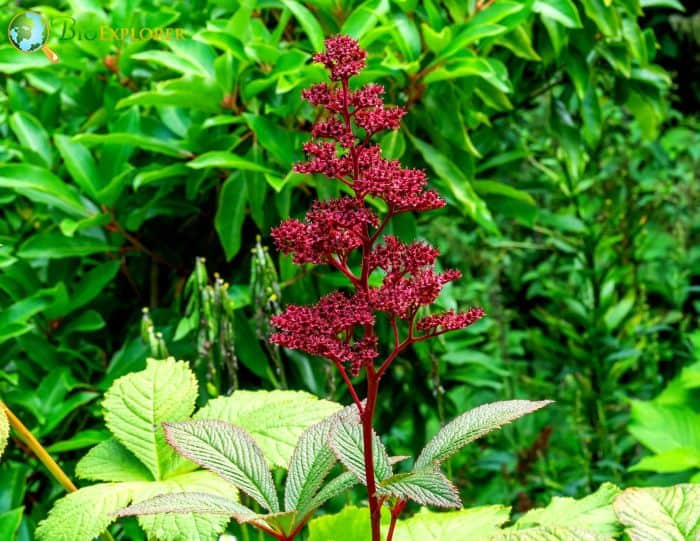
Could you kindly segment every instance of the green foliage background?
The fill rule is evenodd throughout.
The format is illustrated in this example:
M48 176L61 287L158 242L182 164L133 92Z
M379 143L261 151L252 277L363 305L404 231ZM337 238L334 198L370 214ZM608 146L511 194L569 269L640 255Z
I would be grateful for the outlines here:
M675 0L402 1L397 0L131 1L76 0L2 5L1 27L18 11L37 8L52 22L51 46L61 58L52 66L41 53L23 56L3 40L0 51L0 394L69 471L87 448L110 437L101 422L100 396L118 376L144 368L147 354L160 347L192 361L202 383L199 402L235 388L299 388L346 403L342 384L323 362L267 345L268 317L286 303L309 303L344 282L324 268L301 268L265 248L271 227L288 216L300 216L314 198L335 196L338 188L324 180L290 173L316 112L299 98L301 90L325 76L309 59L326 36L341 32L357 37L369 53L369 67L358 82L377 81L386 87L388 102L410 107L402 130L383 137L384 153L425 170L449 204L443 211L396 220L390 231L404 238L418 236L438 245L444 265L461 268L466 278L444 291L441 307L483 305L489 317L468 330L416 348L397 361L379 410L379 428L392 454L414 454L444 421L477 404L504 398L554 398L558 405L489 439L488 446L454 458L449 466L467 504L504 503L523 511L556 495L581 496L608 480L623 486L698 481L700 438L677 442L687 453L681 471L658 462L629 471L650 449L657 457L674 449L660 448L648 435L680 417L678 433L687 436L698 429L697 379L680 372L698 360L700 143L696 83L688 74L697 51L697 21ZM0 467L0 530L26 541L61 491L19 447L12 444ZM162 42L85 40L99 26L184 28L187 40ZM658 425L629 431L630 417L671 383L663 396L673 396L671 413L658 414ZM67 17L75 18L75 39L60 40ZM143 306L148 308L142 340L139 326ZM205 267L220 274L208 287Z

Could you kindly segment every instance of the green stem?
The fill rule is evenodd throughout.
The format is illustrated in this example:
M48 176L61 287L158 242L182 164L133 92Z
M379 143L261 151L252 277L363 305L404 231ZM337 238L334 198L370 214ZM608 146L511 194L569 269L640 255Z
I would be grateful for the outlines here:
M19 439L23 441L32 452L46 468L55 480L69 493L79 490L31 432L10 409L4 402L0 400L0 407L5 413L8 419L10 425ZM100 536L103 541L114 541L112 536L108 531L104 531Z

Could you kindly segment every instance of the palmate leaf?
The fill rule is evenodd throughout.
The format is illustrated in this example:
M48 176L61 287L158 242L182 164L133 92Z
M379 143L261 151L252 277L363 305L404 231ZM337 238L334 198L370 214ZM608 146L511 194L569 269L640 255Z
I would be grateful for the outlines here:
M496 505L440 513L432 512L425 509L412 517L398 522L393 541L490 541L493 535L499 532L499 526L509 519L509 508L504 506Z
M441 473L436 471L420 471L393 475L381 482L378 492L382 495L390 495L408 500L412 500L423 505L458 508L462 507L457 488Z
M166 481L110 483L102 483L81 489L58 500L46 519L42 521L36 531L36 538L42 541L91 541L117 519L117 512L125 507L131 502L138 502L149 499L157 495L184 491L185 487L194 492L205 492L214 496L235 496L229 484L212 473L204 471L197 471L173 477ZM229 518L210 514L196 515L190 513L181 515L164 515L139 518L140 523L150 538L156 538L160 541L207 541L214 538L223 531Z
M442 462L457 452L463 447L473 441L528 413L535 411L551 403L550 400L537 401L517 400L512 400L486 404L473 409L459 416L442 428L430 441L423 450L417 460L414 469L418 470L432 467Z
M335 423L331 439L331 446L336 456L345 467L356 476L361 483L366 484L364 453L363 432L362 426L356 423L347 421ZM381 481L391 476L392 470L387 452L378 436L373 431L372 448L374 463L374 471L376 480Z
M6 446L9 439L9 432L10 430L9 421L5 412L4 409L0 408L0 459L4 452Z
M259 447L247 432L224 421L208 420L199 420L179 423L165 423L164 427L167 440L177 452L199 465L215 473L249 495L268 511L275 513L279 511L279 505L273 480L266 460Z
M169 473L182 466L184 461L165 442L161 425L164 421L181 421L187 419L193 412L198 390L195 377L186 363L169 359L162 361L149 359L145 370L118 378L105 394L104 407L106 424L115 437L148 468L156 480L162 479Z
M690 484L681 484L672 487L630 488L624 491L616 498L613 507L618 519L625 527L625 532L631 541L697 541L700 537L700 485Z
M512 529L528 529L536 526L553 528L558 527L569 527L574 524L575 527L611 536L616 536L620 530L612 505L617 495L621 492L619 488L609 483L604 483L596 492L578 500L566 497L554 497L549 504L544 508L530 510L517 520Z
M125 507L130 501L142 483L111 483L96 485L80 489L58 500L45 520L39 523L35 533L36 538L43 541L91 541L98 536L117 518L112 514L119 509Z
M91 449L78 463L76 467L76 476L80 478L94 481L113 482L127 482L150 481L154 480L150 471L125 447L113 437L100 443Z
M287 468L293 451L303 431L340 410L341 406L336 403L320 399L308 393L295 391L236 391L229 397L221 397L210 401L194 415L194 419L214 419L226 421L247 431L257 443L272 465Z
M571 528L559 526L547 526L543 527L531 528L523 530L508 530L493 537L488 541L613 541L614 537L590 530L576 527Z

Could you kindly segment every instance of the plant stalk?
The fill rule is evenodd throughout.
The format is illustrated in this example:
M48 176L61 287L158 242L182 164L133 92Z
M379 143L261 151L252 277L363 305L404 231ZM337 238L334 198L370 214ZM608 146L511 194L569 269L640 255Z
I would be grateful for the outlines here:
M70 479L31 432L1 399L0 402L0 407L5 413L8 419L10 425L15 433L24 443L46 468L54 479L69 493L79 490ZM104 541L114 541L112 536L107 530L99 536Z
M373 366L369 365L367 369L367 401L361 419L362 423L365 471L370 512L372 536L372 541L381 541L381 507L377 495L376 482L374 470L373 447L373 417L378 391L378 378Z

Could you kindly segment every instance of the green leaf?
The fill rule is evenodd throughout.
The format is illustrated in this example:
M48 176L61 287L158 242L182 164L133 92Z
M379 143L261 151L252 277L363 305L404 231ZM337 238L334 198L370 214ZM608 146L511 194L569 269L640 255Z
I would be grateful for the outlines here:
M35 533L38 540L43 541L92 541L97 537L117 518L114 513L127 505L140 485L140 483L116 483L112 484L101 484L83 488L76 492L71 493L57 501L46 519L39 523Z
M351 14L345 20L341 28L340 33L354 38L360 40L364 34L373 28L382 16L389 12L390 5L388 0L367 0L355 8Z
M620 11L610 6L605 5L604 0L581 0L583 4L586 15L595 22L601 32L607 36L619 36L621 29Z
M691 469L700 468L700 449L680 448L676 448L651 456L643 457L640 461L629 468L629 471L653 471L661 473L669 473L680 472Z
M622 492L614 502L614 510L619 520L625 528L625 532L631 541L694 541L700 538L700 484L680 484L671 487L657 488L630 488Z
M394 541L490 541L493 535L499 532L499 526L509 519L509 508L504 506L496 505L461 510L457 511L436 513L425 509L407 520L400 520L397 524Z
M57 259L71 257L83 257L91 254L111 252L116 249L105 241L98 238L82 236L67 237L55 231L48 231L32 236L20 246L17 253L20 257L28 259Z
M306 430L301 436L290 460L285 488L285 510L305 509L316 494L328 474L336 462L336 458L329 444L331 424L329 421L323 421Z
M467 444L512 421L552 403L550 400L537 401L519 400L511 400L486 404L473 409L461 415L442 428L430 441L423 450L417 460L414 469L430 468L442 462L454 454Z
M117 514L120 517L149 515L171 513L181 514L188 513L219 515L236 518L248 518L252 516L258 516L254 512L241 504L226 498L206 493L190 492L164 494L142 501L120 510Z
M293 0L282 0L282 2L293 14L308 37L314 50L317 51L322 51L324 47L324 34L323 30L311 11L302 4Z
M308 541L363 541L371 539L369 508L346 506L339 513L318 517L309 522L309 534ZM383 506L382 511L382 522L386 523L389 518L388 510Z
M208 541L214 539L218 539L218 535L222 533L230 519L226 516L211 512L200 513L183 511L177 514L168 514L141 516L138 520L150 539L157 539L161 541ZM167 494L181 494L189 491L201 494L206 494L216 498L225 498L229 500L237 497L236 492L227 481L223 480L214 474L206 471L197 471L175 476L163 481L144 484L134 496L133 503L138 504L143 501Z
M53 161L53 156L47 133L44 128L35 117L28 113L23 111L18 111L10 116L9 121L9 125L19 140L22 147L31 151L39 155L46 167L51 168Z
M98 193L105 185L98 174L96 164L92 155L83 145L74 141L68 135L55 134L54 139L56 146L64 161L65 165L76 184L88 195L93 199L99 202Z
M0 166L0 188L6 188L15 191L33 201L47 204L70 214L78 216L88 216L89 212L80 200L79 196L72 187L68 186L60 179L44 168L25 164L20 165L10 164Z
M461 508L462 504L457 489L442 473L434 471L420 471L393 475L381 482L378 491L381 495L388 494L403 499L409 499L423 505L443 507Z
M4 409L0 407L0 457L1 459L9 439L9 434L10 428L8 419Z
M536 526L555 527L567 527L573 524L578 528L609 536L617 536L620 529L613 510L612 505L616 497L621 492L619 488L609 483L604 483L595 493L578 500L566 497L554 497L547 507L531 510L524 514L515 524L514 528L519 530Z
M576 5L570 0L536 0L533 6L533 11L544 17L552 19L562 24L568 28L582 28L582 23Z
M255 442L246 431L227 422L214 420L199 420L179 423L164 423L167 441L182 455L203 467L215 473L249 495L268 511L275 513L280 510L273 480L263 453Z
M4 512L0 513L0 532L3 532L7 536L6 539L13 540L18 538L17 533L23 518L24 507L18 507Z
M192 153L180 146L179 142L174 140L164 140L139 134L114 132L107 134L91 134L93 133L80 134L73 137L73 141L81 143L89 147L103 145L117 144L118 145L131 145L140 149L179 158L189 158L193 157Z
M688 406L667 405L633 400L631 404L631 415L632 421L629 429L630 433L644 445L656 453L663 453L680 448L686 448L700 450L700 415Z
M363 429L360 424L347 421L335 423L331 440L331 447L340 461L361 483L366 484L363 434ZM392 470L387 452L377 434L372 432L372 452L374 459L374 473L377 481L381 481L392 475Z
M111 438L96 445L77 463L75 472L77 477L94 481L115 482L127 482L152 481L153 477L148 469L125 447L115 438Z
M246 203L248 199L246 185L242 180L239 175L234 173L224 183L220 193L217 211L215 218L215 227L226 256L228 262L240 251L241 243L242 228L245 218Z
M498 195L518 200L530 205L536 205L535 201L530 194L524 191L520 190L502 182L487 180L476 180L472 183L475 190L479 195Z
M188 418L193 410L198 391L196 379L186 363L169 359L161 361L149 359L145 370L123 376L115 381L105 395L104 406L106 424L115 437L148 468L156 480L163 479L182 462L165 441L161 424L167 421L180 421Z
M222 397L211 400L194 415L194 419L216 419L226 421L246 430L259 445L269 462L275 466L285 468L289 465L292 454L302 433L308 428L342 409L339 404L320 399L308 393L299 391L236 391L229 397Z
M511 530L501 533L491 538L489 541L613 541L613 537L608 536L589 530L583 529L576 527L572 528L566 527L551 527L547 526L517 531Z
M322 487L306 507L299 507L300 514L305 515L321 506L328 500L343 493L350 488L357 484L357 478L352 472L344 472L326 483Z
M200 155L186 164L187 166L194 169L211 168L227 168L241 170L257 171L267 173L273 173L276 172L255 162L244 158L230 152L222 151L211 151Z
M497 234L498 230L491 214L483 200L476 195L469 180L459 167L446 156L430 145L413 136L409 132L408 136L425 160L442 180L458 204L463 213L469 216L491 233Z
M680 11L685 11L685 8L682 3L678 0L640 0L640 4L642 8L669 8L676 9Z

